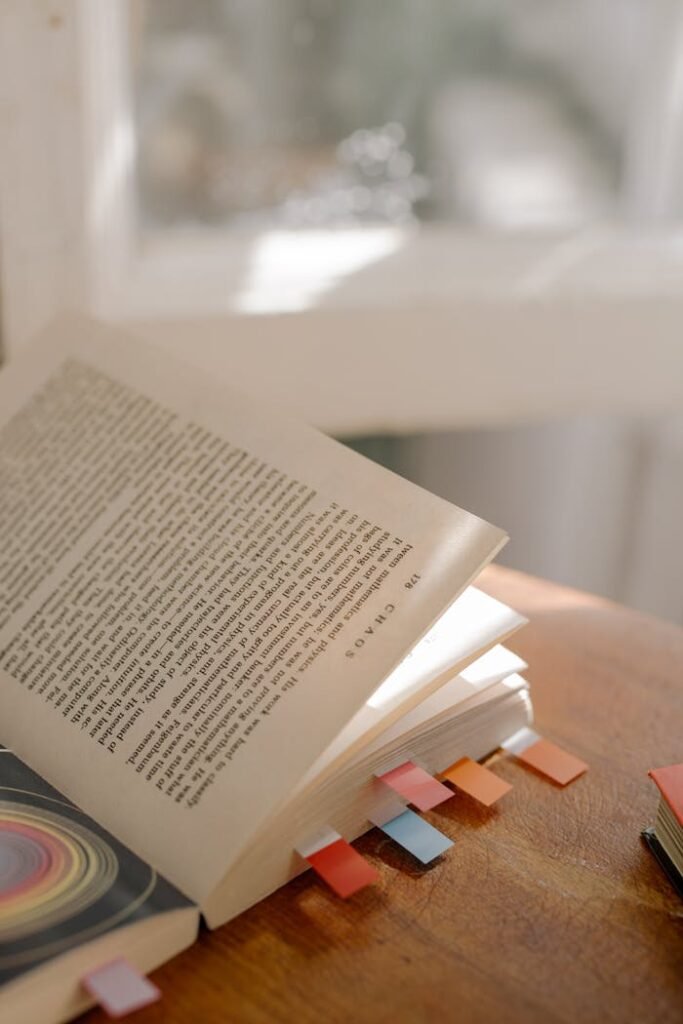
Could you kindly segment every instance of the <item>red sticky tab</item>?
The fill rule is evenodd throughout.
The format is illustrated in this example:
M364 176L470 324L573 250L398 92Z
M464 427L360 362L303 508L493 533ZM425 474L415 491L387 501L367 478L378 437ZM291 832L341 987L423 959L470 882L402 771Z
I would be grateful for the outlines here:
M427 772L409 760L398 767L380 776L380 780L397 792L421 811L427 811L453 796L452 791L435 779Z
M578 758L545 739L542 738L517 754L518 758L559 784L563 786L574 780L588 770L588 765Z
M486 806L490 806L512 789L511 785L489 770L466 756L442 772L442 776L464 792Z
M89 973L80 980L82 985L110 1017L120 1018L158 1000L161 996L160 990L123 958L119 958Z
M304 858L339 897L346 898L378 880L379 875L375 868L348 843L342 838Z

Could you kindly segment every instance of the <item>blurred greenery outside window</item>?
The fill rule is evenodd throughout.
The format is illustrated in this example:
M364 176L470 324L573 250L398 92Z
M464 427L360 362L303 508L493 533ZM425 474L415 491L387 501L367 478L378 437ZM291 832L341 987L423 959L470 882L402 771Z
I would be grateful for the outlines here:
M138 195L142 225L157 228L187 225L250 231L277 228L400 225L430 220L493 230L567 230L600 221L678 214L676 91L681 17L674 4L657 0L192 0L132 0Z

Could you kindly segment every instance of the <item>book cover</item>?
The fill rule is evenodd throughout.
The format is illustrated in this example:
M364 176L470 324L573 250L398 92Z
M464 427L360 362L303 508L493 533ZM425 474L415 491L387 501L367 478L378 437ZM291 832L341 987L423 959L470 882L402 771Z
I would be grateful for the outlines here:
M151 917L193 906L191 902L157 873L12 754L5 748L0 750L0 986L81 945L113 931Z

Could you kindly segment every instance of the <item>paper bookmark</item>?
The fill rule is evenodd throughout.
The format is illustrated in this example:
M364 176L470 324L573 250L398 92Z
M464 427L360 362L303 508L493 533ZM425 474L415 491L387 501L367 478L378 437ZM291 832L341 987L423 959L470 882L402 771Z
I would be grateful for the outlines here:
M455 786L487 807L491 806L512 789L512 786L487 768L468 757L463 757L440 774L442 778L447 780Z
M347 898L378 880L379 875L374 867L337 833L329 828L315 837L310 842L298 847L297 851L340 898Z
M90 972L81 979L81 984L111 1018L121 1018L132 1012L157 1001L161 996L161 991L122 957L104 965Z
M424 864L427 864L454 845L452 840L409 809L389 821L375 823L383 832Z
M445 786L423 769L416 765L411 761L407 761L396 768L377 776L384 783L390 787L407 801L422 811L427 811L453 796L452 791Z
M540 736L534 730L524 727L502 744L502 748L560 785L565 786L588 770L588 765L580 759Z

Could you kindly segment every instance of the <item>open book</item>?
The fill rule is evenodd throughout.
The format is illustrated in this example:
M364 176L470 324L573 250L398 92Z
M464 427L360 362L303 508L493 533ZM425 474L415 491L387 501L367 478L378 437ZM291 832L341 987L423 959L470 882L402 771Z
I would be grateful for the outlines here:
M231 390L157 350L80 317L57 321L26 353L0 374L0 740L7 749L0 756L0 1011L3 1020L66 1020L89 1004L78 979L105 959L122 954L146 972L192 941L201 913L209 927L217 927L307 867L295 849L326 826L350 840L368 829L379 788L376 776L409 759L438 773L461 756L480 758L530 721L531 707L521 661L501 644L525 620L469 584L505 543L502 531L392 475L298 421ZM39 878L33 868L47 858L49 868Z

